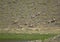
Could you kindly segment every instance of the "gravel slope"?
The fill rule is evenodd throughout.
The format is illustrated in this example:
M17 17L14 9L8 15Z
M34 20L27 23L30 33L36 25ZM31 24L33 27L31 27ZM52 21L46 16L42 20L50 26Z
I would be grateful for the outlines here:
M42 33L42 32L44 33L47 32L50 33L52 31L52 32L55 32L56 31L56 32L60 32L60 0L0 0L0 32L6 32L9 31L9 32L15 32L15 31L19 33L19 32L27 32L27 29L28 31L32 31L35 32L36 30L38 32L40 31L40 32ZM56 21L51 23L48 23L49 21L51 22L54 17ZM33 30L32 29L28 29L28 28L33 28ZM38 28L38 29L34 29L34 28ZM25 28L27 28L25 29ZM41 31L43 31L41 32ZM40 30L39 29L40 29ZM21 31L22 30L22 31Z

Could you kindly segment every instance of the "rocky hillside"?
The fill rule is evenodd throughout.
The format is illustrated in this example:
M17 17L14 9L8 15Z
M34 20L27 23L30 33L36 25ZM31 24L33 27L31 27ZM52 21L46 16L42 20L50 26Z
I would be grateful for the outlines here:
M37 31L35 32L39 31L38 32L40 31L45 32L46 31L47 33L47 30L50 34L51 30L53 32L57 31L55 32L59 32L60 30L60 0L0 0L0 32L6 32L4 31L8 32L6 31L12 32L10 31L15 32L15 31L18 32L23 32L21 31L25 32L30 31L35 31L33 32ZM28 28L29 28L29 29L28 30ZM34 29L31 29L32 28ZM36 29L37 28L39 29ZM55 30L54 31L54 29L55 29Z

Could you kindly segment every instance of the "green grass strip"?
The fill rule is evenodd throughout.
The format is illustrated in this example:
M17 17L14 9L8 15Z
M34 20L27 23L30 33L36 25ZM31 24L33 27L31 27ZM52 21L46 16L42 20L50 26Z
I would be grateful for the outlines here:
M55 34L21 34L9 33L0 33L0 40L6 39L10 39L14 40L12 39L16 40L14 39L19 40L41 40L48 39L48 38L56 36Z

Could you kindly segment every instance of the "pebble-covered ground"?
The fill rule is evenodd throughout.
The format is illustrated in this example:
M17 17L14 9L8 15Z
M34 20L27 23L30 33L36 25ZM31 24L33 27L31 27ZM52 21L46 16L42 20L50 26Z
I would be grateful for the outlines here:
M0 33L3 32L8 32L6 31L13 32L17 32L18 33L23 32L27 32L27 30L30 34L32 32L37 33L35 32L41 33L39 32L44 33L46 33L48 30L48 33L52 32L56 32L54 31L59 32L60 30L60 0L0 0Z

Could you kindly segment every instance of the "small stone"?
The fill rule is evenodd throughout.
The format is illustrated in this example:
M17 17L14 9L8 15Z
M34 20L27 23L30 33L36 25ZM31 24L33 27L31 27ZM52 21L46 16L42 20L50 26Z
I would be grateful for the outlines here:
M37 16L33 15L32 14L31 18L35 18Z
M38 12L39 15L41 12Z
M30 26L29 24L29 27L33 27L32 23Z

